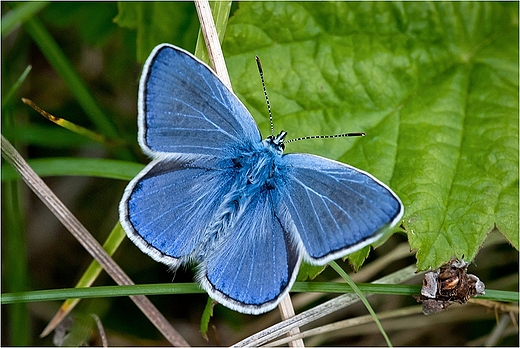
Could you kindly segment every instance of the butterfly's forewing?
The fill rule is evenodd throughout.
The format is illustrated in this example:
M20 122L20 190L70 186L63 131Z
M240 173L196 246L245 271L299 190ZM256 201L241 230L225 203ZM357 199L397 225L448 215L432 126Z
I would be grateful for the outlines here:
M234 94L223 84L209 67L189 53L172 45L163 44L154 48L144 66L140 84L138 107L139 116L139 142L144 152L152 156L167 157L173 154L194 154L218 156L225 156L230 147L239 142L250 141L261 142L259 131L251 115Z
M120 219L128 235L139 248L156 260L175 267L188 261L191 255L200 245L206 225L213 220L215 211L233 178L224 174L225 169L233 164L223 164L230 151L245 143L257 142L261 140L259 131L252 117L238 99L207 66L189 53L177 47L167 44L163 44L154 48L144 66L140 82L138 108L139 143L144 152L155 158L127 187L120 205Z
M131 181L126 190L120 205L120 220L129 237L141 250L149 255L157 261L167 264L175 268L191 259L194 251L199 248L208 224L212 221L224 195L228 191L233 180L232 176L226 174L225 170L214 170L220 163L208 160L202 161L199 165L196 161L186 162L174 160L168 161L153 161L135 178Z
M285 167L284 176L280 185L282 205L286 207L291 219L285 222L286 228L295 231L299 236L307 255L307 260L316 264L324 264L337 258L358 250L380 238L386 227L395 225L403 215L403 207L398 197L385 185L369 174L347 165L317 156L304 154L289 154L282 157Z
M234 224L225 232L226 236L215 247L213 251L200 266L198 278L205 290L215 299L228 307L243 313L258 314L273 309L292 286L296 277L302 254L297 249L297 243L291 240L292 236L284 230L273 208L276 199L267 191L262 191L252 198L243 214L239 216Z

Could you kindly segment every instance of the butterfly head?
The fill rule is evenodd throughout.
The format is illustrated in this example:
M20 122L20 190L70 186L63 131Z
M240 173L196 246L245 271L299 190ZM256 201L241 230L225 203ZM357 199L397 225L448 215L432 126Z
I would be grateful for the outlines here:
M280 154L284 152L285 146L284 141L287 134L288 133L282 130L277 136L273 136L273 135L267 137L263 142L265 146L273 148L277 152Z

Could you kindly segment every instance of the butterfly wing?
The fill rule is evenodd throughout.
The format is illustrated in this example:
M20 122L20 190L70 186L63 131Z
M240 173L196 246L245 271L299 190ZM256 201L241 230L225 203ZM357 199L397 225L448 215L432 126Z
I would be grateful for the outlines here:
M213 251L204 262L200 264L198 278L203 288L215 299L229 308L243 313L254 314L263 313L274 308L291 288L295 280L301 259L301 254L297 249L297 243L292 240L292 236L283 228L273 209L275 199L266 190L252 197L243 213L229 229L226 233L226 237L217 244Z
M222 83L209 67L187 52L172 45L164 44L155 47L144 66L140 82L138 108L139 142L144 152L156 159L128 184L120 205L120 220L129 237L146 253L156 260L175 267L190 260L201 243L206 226L212 219L233 177L225 169L233 164L223 164L234 149L241 148L241 144L250 144L261 140L259 131L252 117L235 95Z
M154 49L145 63L140 83L138 105L139 143L145 153L152 156L167 156L172 153L209 155L216 156L226 155L230 146L246 141L261 141L260 133L251 115L239 100L220 80L208 66L184 50L168 44L161 44Z
M317 156L304 154L288 154L283 157L285 169L281 184L277 185L281 191L281 204L287 209L290 219L284 221L287 230L293 231L299 235L309 262L317 264L324 264L337 258L358 250L380 238L386 227L395 225L403 215L403 205L397 196L385 185L369 174L350 166Z
M200 246L207 224L211 222L221 202L221 198L229 189L234 177L224 170L214 170L221 167L220 163L208 160L200 161L171 161L153 161L135 178L128 185L120 204L120 221L130 239L144 252L157 261L167 264L174 268L195 258L195 253Z

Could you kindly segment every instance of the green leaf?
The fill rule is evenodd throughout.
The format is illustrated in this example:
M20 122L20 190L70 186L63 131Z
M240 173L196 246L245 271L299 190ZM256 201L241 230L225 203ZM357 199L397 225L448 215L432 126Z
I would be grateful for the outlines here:
M137 57L139 62L144 62L154 47L159 44L165 42L177 45L193 51L197 36L198 20L193 3L187 2L118 2L118 6L119 12L114 21L122 27L137 30Z
M323 271L326 267L326 265L322 266L318 266L312 265L304 261L303 261L300 266L296 281L302 281L311 280L313 279Z
M355 271L357 272L361 266L368 257L371 250L371 246L367 246L355 252L348 255L348 259L350 264L354 270Z
M373 174L396 191L406 205L403 223L413 249L417 250L417 265L420 270L435 268L455 255L472 261L494 224L518 250L518 3L446 2L361 2L310 3L243 2L230 20L223 45L234 90L254 116L265 136L270 132L266 106L253 55L261 57L275 123L275 132L283 129L289 132L288 138L309 135L365 131L367 137L329 140L309 140L288 144L286 152L307 152L343 161Z

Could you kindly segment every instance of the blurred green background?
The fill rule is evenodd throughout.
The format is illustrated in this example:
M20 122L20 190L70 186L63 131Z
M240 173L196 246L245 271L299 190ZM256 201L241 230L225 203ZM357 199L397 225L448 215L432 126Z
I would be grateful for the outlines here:
M119 26L114 20L120 13L116 2L62 2L33 4L23 25L17 25L4 32L4 26L9 13L29 3L2 2L2 134L11 141L26 159L54 157L106 158L132 161L145 164L148 160L138 149L136 140L137 90L142 62L151 48L162 37L139 37L147 34L133 28ZM90 257L47 209L20 181L2 181L2 292L73 287L91 261ZM387 325L393 345L481 345L496 326L495 311L474 305L461 306L453 305L448 312L433 316L404 318ZM229 345L277 321L276 314L257 317L242 315L219 306L215 307L215 318L210 322L209 343L204 340L199 332L200 318L207 301L207 295L154 296L150 299L192 345ZM90 317L91 312L99 316L111 345L160 345L168 344L128 298L105 298L82 301L72 315L78 328L68 342L100 344L99 337ZM102 243L118 220L117 206L127 181L92 177L56 176L44 178L46 182L95 237ZM61 303L37 302L25 304L2 306L2 345L53 345L53 334L42 339L38 336ZM493 234L476 258L477 269L471 266L469 271L478 274L488 288L514 291L518 290L518 253L497 232ZM126 239L113 257L137 284L148 283L192 282L194 273L189 269L180 269L174 274L142 253ZM101 121L91 117L70 87L57 72L36 42L42 28L56 43L81 79L106 118ZM168 3L168 10L176 18L174 26L168 25L161 29L172 43L193 52L198 34L198 21L193 2ZM123 139L125 146L106 146L94 142L51 123L19 100L22 96L28 98L52 114L115 139ZM383 345L384 341L376 329L359 330L352 328L336 335L328 335L312 343L327 345ZM394 296L374 296L371 301L376 312L416 304L413 298ZM369 256L368 264L406 242L406 236L396 234ZM366 314L366 309L360 304L339 312L331 321ZM498 345L518 346L517 332L511 324ZM415 262L411 253L376 275L381 276ZM33 69L12 98L6 99L7 94L29 64ZM113 281L103 273L94 285L113 285ZM335 273L328 269L317 278L322 281L335 278ZM498 319L510 315L506 312L496 311ZM413 332L409 329L413 323L422 323ZM240 6L233 4L231 16ZM128 17L118 23L131 23ZM269 73L271 79L276 79L276 73ZM413 283L421 283L418 276ZM512 316L518 320L518 312Z

